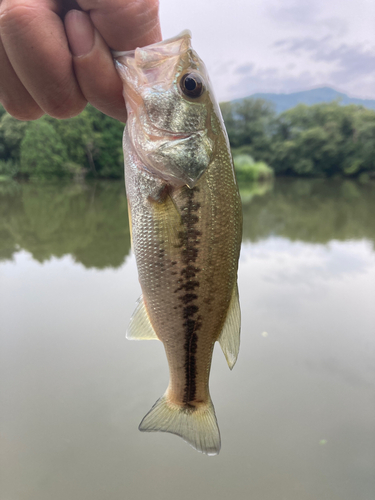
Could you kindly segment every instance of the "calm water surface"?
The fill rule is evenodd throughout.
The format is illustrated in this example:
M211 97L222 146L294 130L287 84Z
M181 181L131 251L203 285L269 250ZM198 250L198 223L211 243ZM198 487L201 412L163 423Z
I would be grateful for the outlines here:
M0 184L0 425L1 437L0 500L200 499L309 500L374 500L375 490L375 186L336 181L279 181L272 187L262 186L243 190L244 234L239 273L240 294L243 317L241 352L235 369L231 373L218 346L215 350L211 379L211 390L222 435L222 451L218 457L202 456L174 435L138 432L137 425L168 384L168 369L161 342L126 342L124 333L140 291L134 259L130 252L127 206L122 183L103 182L89 185Z

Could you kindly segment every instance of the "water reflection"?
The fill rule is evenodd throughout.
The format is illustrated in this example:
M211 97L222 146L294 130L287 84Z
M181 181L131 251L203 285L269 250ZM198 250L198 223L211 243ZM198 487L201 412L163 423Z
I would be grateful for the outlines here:
M89 184L36 184L0 183L0 260L11 259L18 250L23 249L31 253L34 259L41 262L68 254L88 268L120 267L130 250L130 244L127 205L122 182L101 182ZM367 239L375 242L375 189L373 184L362 185L351 181L305 180L282 179L272 185L268 184L248 186L241 189L244 217L244 240L256 241L272 236L280 236L293 240L327 244L330 240Z
M244 201L243 205L244 219L244 240L258 241L271 235L283 236L293 241L297 240L306 242L327 244L332 239L338 240L359 239L366 238L375 241L375 188L374 184L361 185L352 181L317 179L311 180L283 179L276 182L273 189L262 196L254 196L249 202Z
M375 318L374 186L335 181L276 180L275 184L249 187L242 191L245 217L239 276L242 317L241 348L238 363L231 374L218 345L215 350L210 384L224 444L221 455L212 459L197 453L175 436L160 433L142 434L137 431L138 423L168 384L168 369L162 345L156 342L125 342L124 333L140 290L133 254L121 265L130 249L126 199L121 181L85 185L0 184L0 357L1 499L34 500L128 499L190 500L194 483L197 498L275 500L370 500L375 490L374 322Z
M70 254L87 268L120 267L130 250L130 241L126 197L125 199L123 182L101 182L90 184L22 184L0 185L0 259L10 259L21 248L30 252L35 260L43 262L54 256L59 257Z

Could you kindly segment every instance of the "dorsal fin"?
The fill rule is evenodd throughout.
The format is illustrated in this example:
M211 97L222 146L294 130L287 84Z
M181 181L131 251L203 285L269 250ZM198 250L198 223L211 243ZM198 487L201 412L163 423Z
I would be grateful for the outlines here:
M238 286L236 282L234 287L225 322L218 340L225 356L229 367L231 370L233 368L237 360L240 343L240 337L241 315L239 301Z
M142 294L138 299L136 308L130 320L128 328L126 334L126 338L130 340L159 340L152 326L148 316Z

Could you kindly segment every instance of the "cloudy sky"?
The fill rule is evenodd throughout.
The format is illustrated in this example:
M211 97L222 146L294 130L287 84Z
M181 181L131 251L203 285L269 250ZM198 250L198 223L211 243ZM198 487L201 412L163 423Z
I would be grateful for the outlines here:
M353 97L370 98L375 99L375 0L226 0L160 0L160 14L164 39L170 37L187 28L192 31L194 47L207 65L219 102L249 95L256 92L291 92L323 86L330 86Z

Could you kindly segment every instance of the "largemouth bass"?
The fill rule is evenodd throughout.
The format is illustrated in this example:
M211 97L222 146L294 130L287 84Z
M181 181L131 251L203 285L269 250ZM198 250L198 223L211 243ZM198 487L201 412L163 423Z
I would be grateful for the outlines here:
M123 82L128 118L124 136L125 176L131 226L132 244L136 258L142 294L127 331L127 339L158 339L163 343L169 364L170 380L166 393L155 404L139 425L140 431L163 431L179 435L197 450L210 455L216 455L220 449L220 435L209 391L209 377L214 344L219 341L231 370L235 364L239 349L240 313L237 283L237 271L242 231L241 203L235 177L229 144L219 108L214 98L205 66L191 46L191 32L185 31L174 38L132 51L114 53L118 70Z

